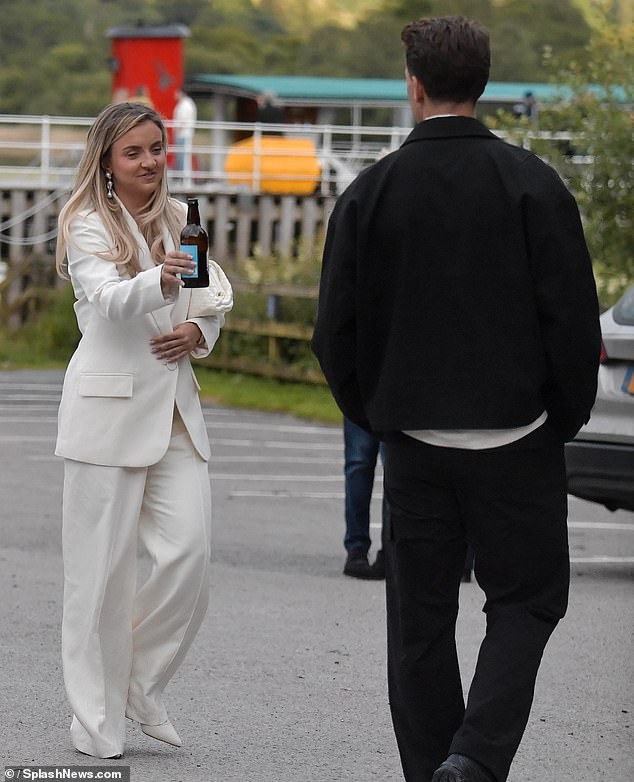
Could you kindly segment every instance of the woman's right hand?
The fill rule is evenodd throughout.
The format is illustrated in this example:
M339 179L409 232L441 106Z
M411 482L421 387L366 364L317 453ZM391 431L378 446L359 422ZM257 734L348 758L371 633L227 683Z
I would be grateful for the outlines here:
M162 265L161 276L161 288L165 298L170 298L176 295L178 291L184 284L180 277L181 274L190 274L195 270L196 265L189 254L174 250L167 253Z

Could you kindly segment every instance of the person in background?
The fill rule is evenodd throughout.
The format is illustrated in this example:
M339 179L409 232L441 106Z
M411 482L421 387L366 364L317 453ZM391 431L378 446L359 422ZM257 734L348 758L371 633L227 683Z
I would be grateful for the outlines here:
M178 747L182 741L168 717L162 693L185 656L206 613L209 587L211 501L207 462L211 453L190 357L208 356L225 321L222 314L199 318L188 317L190 290L182 287L181 276L195 268L190 256L177 250L187 206L169 197L166 180L167 135L159 114L145 104L123 102L106 107L91 126L70 199L60 213L57 252L57 271L71 280L81 338L66 370L60 407L56 454L64 458L62 543L64 568L62 651L64 679L73 715L70 731L72 743L78 751L99 758L119 758L125 749L126 717L139 723L145 735ZM141 543L152 561L148 578L137 588L137 547Z
M114 90L111 100L112 103L116 103L125 102L130 100L130 96L127 87L121 86Z
M258 96L256 100L257 105L256 116L256 122L269 125L283 123L285 119L283 108L280 106L275 95L269 92L265 92ZM273 129L268 129L264 132L269 135L281 135L281 132Z
M133 101L144 105L153 108L153 102L149 93L148 88L144 85L138 85L135 90L134 95L131 99Z
M379 580L385 578L385 570L382 545L379 549L374 563L368 563L368 553L371 546L370 527L370 509L377 458L382 449L379 439L344 417L343 426L344 437L345 511L345 528L344 545L347 555L343 573L348 576L369 580ZM382 503L382 530L385 525L385 499Z
M461 17L440 17L409 23L403 30L408 98L417 124L402 146L362 172L338 199L328 224L313 348L344 416L385 441L384 485L389 505L389 527L384 545L386 564L389 702L406 782L505 782L529 717L537 674L547 640L566 611L569 585L565 444L588 419L596 394L600 339L596 287L576 202L554 170L529 151L505 143L475 118L475 105L489 80L490 38L483 26ZM455 639L459 592L468 541L473 548L476 579L485 594L486 630L465 705Z
M512 110L515 117L518 118L526 117L532 124L537 124L538 114L538 104L532 91L526 91L521 102L514 105Z
M193 99L180 89L175 94L177 99L173 113L174 129L174 143L177 148L176 155L176 169L185 180L191 180L192 170L192 147L197 117L197 108Z

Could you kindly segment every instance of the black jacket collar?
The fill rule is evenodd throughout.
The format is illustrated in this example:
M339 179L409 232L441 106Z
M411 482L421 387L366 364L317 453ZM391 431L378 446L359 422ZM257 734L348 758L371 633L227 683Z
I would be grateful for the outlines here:
M462 116L449 116L432 118L418 123L404 142L406 144L416 141L430 139L476 137L498 139L482 122L474 118Z

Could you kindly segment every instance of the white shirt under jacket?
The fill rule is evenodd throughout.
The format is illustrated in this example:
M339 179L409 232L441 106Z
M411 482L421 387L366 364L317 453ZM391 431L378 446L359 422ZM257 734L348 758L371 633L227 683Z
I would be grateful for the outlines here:
M206 343L191 354L198 358L209 355L225 322L223 313L203 318L186 318L191 290L182 288L170 301L165 299L160 286L161 267L154 264L148 247L134 220L119 202L138 242L142 271L132 278L126 273L120 273L116 265L97 256L96 252L109 249L111 242L99 216L94 212L84 211L71 222L68 267L76 299L75 311L82 338L67 367L59 411L56 455L93 464L128 467L143 467L158 463L168 448L175 405L198 453L206 461L210 455L209 443L198 394L199 388L188 356L169 365L157 359L151 351L150 339L158 334L171 332L175 325L188 320L199 325ZM167 252L175 247L166 229L163 243ZM186 205L182 205L184 226L186 220Z

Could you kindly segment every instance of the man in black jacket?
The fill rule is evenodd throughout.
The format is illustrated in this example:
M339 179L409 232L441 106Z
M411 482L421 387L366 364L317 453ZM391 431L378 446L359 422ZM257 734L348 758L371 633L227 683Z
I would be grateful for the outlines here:
M596 289L576 203L554 170L528 151L502 142L475 118L475 104L487 83L490 61L488 33L481 26L458 16L412 22L403 31L408 96L417 124L403 146L360 174L337 202L329 223L313 347L332 391L345 416L385 439L385 489L390 505L387 560L388 682L393 721L406 782L504 782L528 720L538 668L547 640L566 609L569 579L566 488L563 446L587 420L595 397L600 341ZM486 594L487 629L465 707L454 638L459 588L467 543L474 549L476 578Z

